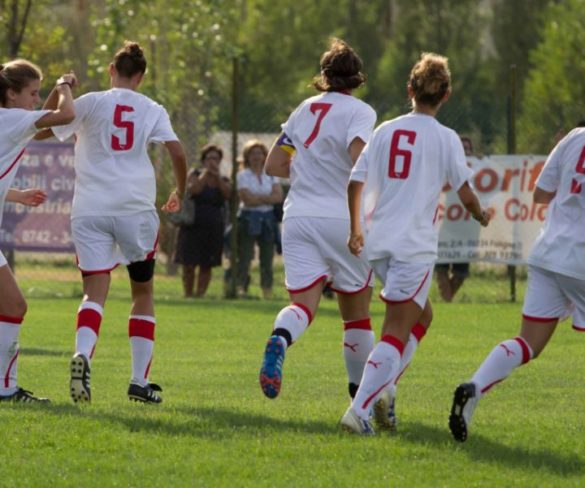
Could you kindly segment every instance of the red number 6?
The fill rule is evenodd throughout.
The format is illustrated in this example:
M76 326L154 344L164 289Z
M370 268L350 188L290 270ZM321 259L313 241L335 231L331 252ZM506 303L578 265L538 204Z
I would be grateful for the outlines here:
M388 174L389 178L400 179L406 179L409 175L412 156L411 150L398 148L402 136L406 137L407 143L412 146L414 143L417 135L415 131L401 130L399 129L394 132L392 137L390 149ZM402 168L397 171L397 157L402 157Z

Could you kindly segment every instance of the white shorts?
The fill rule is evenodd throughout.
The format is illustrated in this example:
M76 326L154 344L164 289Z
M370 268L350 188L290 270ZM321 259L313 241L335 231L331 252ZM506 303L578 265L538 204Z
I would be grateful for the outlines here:
M77 254L78 266L81 271L89 273L106 272L110 271L120 264L128 264L154 258L158 238L159 220L157 213L153 210L130 215L116 216L96 216L76 217L71 221L72 238Z
M434 263L410 263L397 261L392 258L384 258L370 261L374 271L384 285L380 295L383 301L390 304L396 304L405 303L412 300L422 308L424 309L425 305L431 286Z
M581 280L530 265L528 269L528 284L522 312L525 319L536 321L548 321L556 319L562 320L570 315L573 315L573 328L580 331L585 331L585 280Z
M373 273L366 261L351 254L348 248L347 243L349 232L349 220L312 217L294 217L283 220L282 241L285 275L285 284L288 291L293 293L305 291L321 281L330 282L332 290L344 294L350 294L357 293L374 284Z
M5 257L1 251L0 252L0 267L7 265L7 261Z

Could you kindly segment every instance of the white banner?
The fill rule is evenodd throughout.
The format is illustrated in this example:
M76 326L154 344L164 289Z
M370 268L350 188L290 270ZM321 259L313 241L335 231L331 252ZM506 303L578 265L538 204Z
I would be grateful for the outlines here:
M473 219L460 202L456 193L451 188L442 194L437 215L440 225L438 256L437 263L456 262L485 262L515 264L524 264L546 216L546 205L532 203L532 194L539 174L546 160L545 156L500 155L480 158L469 158L468 163L474 171L472 183L483 205L493 216L488 228L483 228Z

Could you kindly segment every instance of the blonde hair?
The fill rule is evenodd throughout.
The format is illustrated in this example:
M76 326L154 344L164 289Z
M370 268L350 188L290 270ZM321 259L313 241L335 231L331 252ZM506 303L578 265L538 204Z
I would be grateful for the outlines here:
M422 53L420 59L414 66L411 71L408 84L412 91L414 100L417 103L434 107L438 105L443 99L451 87L451 74L448 65L448 58L434 53Z
M17 59L4 64L0 64L0 103L3 107L7 104L6 95L8 89L12 89L14 92L18 93L32 81L42 79L42 70L35 64L23 59Z
M243 164L244 168L250 168L249 160L249 156L251 152L254 148L260 148L264 154L264 158L266 158L268 154L268 149L266 145L257 139L251 139L244 144L242 155L243 157Z

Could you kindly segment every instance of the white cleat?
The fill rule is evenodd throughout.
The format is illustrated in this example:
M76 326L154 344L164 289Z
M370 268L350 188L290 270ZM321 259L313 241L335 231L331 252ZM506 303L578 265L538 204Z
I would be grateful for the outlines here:
M350 406L345 413L340 422L342 429L348 432L366 436L371 436L376 434L369 420L365 420L358 416L351 406Z

